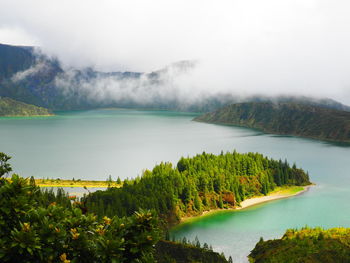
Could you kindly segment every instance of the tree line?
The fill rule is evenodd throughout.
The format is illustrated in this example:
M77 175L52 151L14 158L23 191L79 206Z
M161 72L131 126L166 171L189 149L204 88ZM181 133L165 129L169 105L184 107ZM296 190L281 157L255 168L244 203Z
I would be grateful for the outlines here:
M241 154L234 151L216 155L203 152L191 158L181 158L175 167L170 163L162 163L156 166L151 170L145 170L141 176L131 180L124 180L122 188L110 188L104 191L97 191L82 199L88 210L100 216L104 215L111 216L115 215L122 216L129 216L139 209L150 209L160 216L168 224L177 223L181 217L200 214L206 210L221 208L230 208L239 206L240 202L254 196L265 195L274 190L277 186L294 185L310 185L309 174L294 165L290 166L287 161L276 160L270 159L258 153L249 153Z

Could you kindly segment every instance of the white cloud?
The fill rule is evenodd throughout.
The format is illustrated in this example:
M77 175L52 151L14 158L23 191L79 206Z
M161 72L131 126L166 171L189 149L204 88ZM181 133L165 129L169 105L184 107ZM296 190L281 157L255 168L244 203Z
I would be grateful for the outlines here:
M38 45L38 41L32 36L27 33L20 28L16 27L4 27L0 26L0 43L4 44L15 45L36 46Z
M14 0L8 1L0 0L0 25L4 28L19 28L38 42L48 53L57 55L67 66L94 66L101 70L152 71L178 60L199 60L198 67L189 75L185 85L178 89L201 89L208 92L219 91L228 91L241 94L259 93L268 95L279 94L297 94L330 97L350 104L350 73L350 17L348 13L350 2L346 0L333 1L329 0L241 0L203 1L130 0L126 1L58 0L47 1L43 0Z
M195 68L196 63L189 61L182 61L168 66L159 71L151 73L141 73L138 77L116 74L108 74L98 73L93 77L86 78L83 76L84 72L68 69L62 74L58 75L55 80L55 84L62 89L65 95L68 96L73 93L78 93L80 96L88 98L90 101L107 104L117 102L122 102L135 103L142 106L151 106L155 101L160 102L164 105L171 102L179 102L186 106L191 102L195 102L198 98L202 98L207 95L200 90L187 89L183 87L189 87L188 77Z
M18 72L12 76L11 80L15 82L18 82L23 80L28 77L36 74L41 71L45 70L47 66L44 62L38 62L33 66L23 71Z

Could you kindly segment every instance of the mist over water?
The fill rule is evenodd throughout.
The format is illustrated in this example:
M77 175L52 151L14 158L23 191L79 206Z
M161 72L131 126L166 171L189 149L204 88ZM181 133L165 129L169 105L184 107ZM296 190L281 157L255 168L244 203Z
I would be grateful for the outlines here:
M273 0L223 1L217 2L209 0L203 1L143 1L139 0L125 1L111 1L107 0L102 3L94 1L51 1L37 0L31 1L15 0L0 3L0 41L13 44L33 44L41 47L46 54L56 56L66 68L82 68L91 67L102 72L128 71L149 73L179 61L197 61L196 66L187 75L167 74L168 80L161 85L162 89L160 98L169 97L177 93L185 95L181 98L189 97L195 94L219 92L243 96L255 94L266 95L303 95L317 97L329 97L350 105L350 80L348 74L350 63L350 19L347 12L350 7L350 3L345 0L336 1L292 0L283 1ZM115 86L118 94L124 91L117 86L128 86L130 83L115 83L105 79L102 83L91 83L85 87L97 86L97 97L119 96L109 86ZM149 80L136 84L149 93ZM134 96L131 90L127 96ZM171 87L175 84L176 90Z

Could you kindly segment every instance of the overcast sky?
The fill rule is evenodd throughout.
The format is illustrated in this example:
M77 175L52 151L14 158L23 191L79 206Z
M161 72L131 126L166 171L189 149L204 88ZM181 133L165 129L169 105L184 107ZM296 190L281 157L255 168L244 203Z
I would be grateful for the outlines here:
M222 0L218 1L174 0L123 0L99 1L83 0L0 0L0 43L35 45L42 47L45 52L59 57L65 65L78 67L93 66L100 70L111 71L151 71L180 60L195 60L197 67L190 73L183 86L184 89L202 89L208 91L226 91L247 95L255 93L268 95L281 94L325 96L350 104L350 0Z

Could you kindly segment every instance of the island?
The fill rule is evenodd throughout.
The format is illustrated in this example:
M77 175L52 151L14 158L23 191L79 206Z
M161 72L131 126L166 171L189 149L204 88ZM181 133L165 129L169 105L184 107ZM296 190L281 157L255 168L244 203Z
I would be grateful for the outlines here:
M40 116L52 116L53 114L51 111L45 108L36 106L34 105L28 104L5 97L0 97L0 117L19 117Z
M312 105L293 103L254 102L244 103L233 104L209 113L204 114L195 118L194 121L219 124L234 125L258 129L264 132L268 133L284 135L298 136L323 140L338 142L350 143L350 112Z

